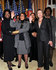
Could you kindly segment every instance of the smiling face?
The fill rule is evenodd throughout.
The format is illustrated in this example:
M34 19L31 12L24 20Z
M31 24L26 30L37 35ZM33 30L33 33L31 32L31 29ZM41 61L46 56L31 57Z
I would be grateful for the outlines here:
M51 10L47 9L45 14L46 16L50 16L50 11Z
M25 18L24 14L22 13L20 16L20 20L24 20Z
M38 18L42 18L43 17L43 13L40 9L37 13Z
M5 13L5 18L8 18L6 19L10 18L10 14L7 10Z

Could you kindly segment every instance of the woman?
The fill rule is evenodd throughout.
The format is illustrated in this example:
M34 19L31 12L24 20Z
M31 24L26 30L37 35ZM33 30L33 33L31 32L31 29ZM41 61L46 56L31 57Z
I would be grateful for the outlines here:
M53 47L50 47L50 53L49 64L52 68L53 64L52 59L53 58L53 54L55 46L55 34L56 24L56 20L54 16L52 16L52 9L50 7L46 7L48 8L45 8L44 15L45 13L45 18L47 18L51 24L52 26L52 30L53 42Z
M43 65L43 60L44 62L44 68L45 70L49 70L49 53L50 49L49 44L52 48L53 43L52 42L52 30L51 25L46 18L43 17L43 13L41 9L40 8L37 12L38 20L37 25L36 23L35 27L37 31L37 35L38 47L38 66L37 70L41 70L41 69ZM44 55L44 59L43 57Z
M25 14L23 13L20 14L20 21L19 22L14 19L14 20L12 20L10 22L11 27L16 27L16 31L12 32L12 34L15 34L15 46L17 48L18 60L19 61L18 68L20 68L21 67L21 58L23 54L25 59L25 68L28 68L28 53L29 53L29 49L31 45L30 43L30 38L29 37L28 31L29 31L29 22L28 21L25 21ZM13 19L14 16L14 12L11 13L12 19ZM14 20L15 20L15 21Z
M32 18L32 20L30 24L30 30L29 31L31 42L30 55L30 62L33 60L37 60L37 37L34 37L32 34L36 33L37 35L36 31L37 32L35 28L35 25L37 20L35 14L36 13L31 13L31 15L30 15Z
M10 66L15 66L10 62L13 61L14 57L14 35L13 35L10 33L16 29L10 27L10 23L11 13L9 9L6 9L3 14L4 21L3 19L2 23L2 27L3 37L3 43L4 55L4 61L7 62L9 70L12 70L12 67Z

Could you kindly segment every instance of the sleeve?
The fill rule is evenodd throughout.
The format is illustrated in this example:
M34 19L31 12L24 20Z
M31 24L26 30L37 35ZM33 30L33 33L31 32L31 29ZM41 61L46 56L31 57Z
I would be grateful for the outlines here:
M56 32L56 18L54 18L54 26Z
M48 18L47 21L47 22L49 34L49 40L52 41L53 41L53 39L52 36L53 38L52 33L52 28L51 21L50 23Z
M32 33L32 23L30 23L29 32L30 33Z
M32 22L31 24L30 22L30 27L29 31L30 33L34 32L38 32L36 30L35 24L37 23L35 22L33 23L34 25L32 27Z
M30 23L28 22L26 23L24 28L20 28L19 31L19 33L23 33L29 31L29 27Z
M35 26L36 33L37 32L38 34L38 19L35 23L34 27Z
M4 22L2 22L2 27L1 25L2 33L7 35L11 35L11 31L8 30L8 26L7 28Z
M13 19L11 19L10 22L10 26L12 27L16 27L17 25L17 21Z

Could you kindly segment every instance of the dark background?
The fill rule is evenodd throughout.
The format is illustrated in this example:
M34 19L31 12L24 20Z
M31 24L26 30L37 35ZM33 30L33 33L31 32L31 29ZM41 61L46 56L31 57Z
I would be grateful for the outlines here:
M28 8L28 0L23 0L23 2L25 9ZM17 8L19 4L19 0L15 0L16 2ZM13 0L9 0L11 6L12 6ZM5 4L6 4L6 0L5 0Z

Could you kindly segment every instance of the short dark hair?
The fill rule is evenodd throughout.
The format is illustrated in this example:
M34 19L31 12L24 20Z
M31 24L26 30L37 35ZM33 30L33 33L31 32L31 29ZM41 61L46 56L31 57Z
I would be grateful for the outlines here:
M20 17L21 15L22 13L26 19L26 14L22 12L21 14L20 12Z
M30 15L34 14L34 16L36 16L35 13L31 13Z
M11 17L11 11L9 9L5 9L3 13L3 18L5 18L5 13L8 11L10 15L10 19Z
M34 14L34 15L36 19L36 14L35 13L31 13L30 15Z
M44 14L46 14L46 12L49 8L50 12L50 16L52 14L52 10L51 7L47 7L46 9L45 7Z

